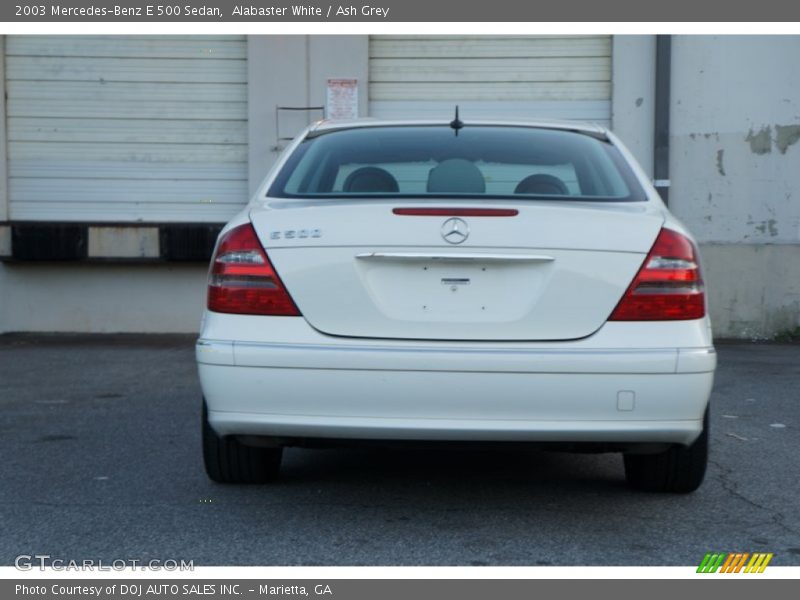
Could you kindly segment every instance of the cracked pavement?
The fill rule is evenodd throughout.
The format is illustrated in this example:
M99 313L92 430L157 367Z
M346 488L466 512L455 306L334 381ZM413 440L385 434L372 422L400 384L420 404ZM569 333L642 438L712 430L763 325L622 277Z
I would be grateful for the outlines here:
M282 480L270 486L245 487L212 485L202 471L199 432L199 390L193 358L193 339L185 336L12 336L0 336L0 564L11 565L18 554L45 554L64 559L186 559L202 565L697 565L707 551L774 551L773 565L800 565L800 489L797 462L800 451L800 344L718 343L719 365L712 400L712 457L705 483L698 492L683 497L632 492L625 485L619 455L576 455L515 449L401 448L290 449L286 452Z

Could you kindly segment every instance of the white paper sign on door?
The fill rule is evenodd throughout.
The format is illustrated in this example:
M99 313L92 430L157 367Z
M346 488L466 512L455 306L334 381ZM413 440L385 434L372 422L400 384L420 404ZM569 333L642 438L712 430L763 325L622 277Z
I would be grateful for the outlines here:
M327 86L326 113L326 118L331 120L354 119L358 117L358 79L327 79Z

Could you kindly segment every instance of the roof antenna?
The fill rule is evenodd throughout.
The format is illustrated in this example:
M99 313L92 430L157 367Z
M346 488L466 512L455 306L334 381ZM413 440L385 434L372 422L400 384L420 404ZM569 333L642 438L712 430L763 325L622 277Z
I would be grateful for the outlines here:
M450 122L449 126L455 131L455 136L458 136L459 130L463 128L464 124L459 118L459 108L456 104L455 111L455 116L454 120Z

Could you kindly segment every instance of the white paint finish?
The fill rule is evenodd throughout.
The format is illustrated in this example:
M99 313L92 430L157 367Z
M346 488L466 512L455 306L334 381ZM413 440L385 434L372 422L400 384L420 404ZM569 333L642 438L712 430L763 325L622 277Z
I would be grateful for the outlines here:
M712 383L715 360L706 329L698 328L698 322L652 323L609 323L595 336L572 342L510 343L391 341L325 337L300 318L239 316L207 313L197 354L201 383L211 411L211 421L222 433L238 433L434 439L491 439L689 441L696 436ZM686 354L705 357L695 365L687 359L684 372L676 373L677 342L700 347ZM620 414L618 394L622 389L636 394L636 410ZM270 343L240 343L238 331L248 337L275 340ZM675 421L683 421L687 428L676 427ZM268 398L262 393L266 387L272 391Z
M609 122L611 87L611 41L609 36L578 37L534 36L372 36L370 50L370 114L382 117L417 117L452 112L453 104L459 104L464 119L477 116L508 117L551 117L595 120L605 123Z
M800 324L800 244L755 245L751 244L704 244L701 249L711 318L715 335L722 338L740 338L757 340L770 339L777 334L794 331Z
M229 367L199 363L200 382L210 411L209 420L221 434L297 435L347 438L581 441L667 441L687 443L697 436L714 374L588 374L577 369L569 374L435 371ZM637 390L637 411L618 412L616 394L621 382Z
M464 373L482 371L500 373L640 373L676 373L678 349L583 350L566 348L537 349L533 347L522 349L508 348L501 344L452 344L446 349L417 341L415 346L394 344L384 339L380 345L360 345L364 340L356 340L352 343L336 344L336 338L330 338L327 343L313 345L305 344L265 343L249 344L237 341L231 345L231 355L235 366L282 368L403 371L441 371ZM198 362L213 364L226 364L225 359L198 355Z
M475 344L475 349L518 351L558 351L566 348L572 351L590 351L614 348L630 348L644 350L678 348L700 351L711 347L712 341L707 320L693 321L649 322L645 328L638 322L606 322L594 335L578 340L567 342L504 342L499 345L491 342ZM260 327L254 327L252 318L247 315L225 314L207 312L204 317L203 338L210 340L236 340L240 343L257 344L265 342L265 330L269 333L268 342L276 344L318 346L330 345L354 347L365 349L378 349L387 345L384 340L327 336L309 326L305 320L281 317L260 317L257 323L265 323ZM713 363L701 358L685 365L680 372L702 372L713 368ZM430 349L441 349L464 348L464 342L425 341L424 346ZM391 347L413 349L419 347L419 342L412 340L392 340Z
M119 226L115 227L88 227L88 256L106 258L159 258L159 229L154 227L130 227Z
M615 35L613 39L611 117L611 126L615 133L624 141L646 173L652 177L653 171L655 96L655 36Z
M198 331L205 301L206 265L39 264L0 263L0 331L67 332L101 333L122 332L163 333L192 333Z
M623 442L661 442L689 444L702 432L703 419L668 421L643 420L639 421L598 421L556 420L547 421L527 419L521 416L508 420L467 419L451 418L444 419L331 416L314 416L214 411L209 414L210 425L220 434L261 435L284 437L340 438L349 439L395 439L399 440L478 441ZM370 388L376 378L375 374L364 373L365 377L359 377L340 383L345 386L360 386L358 390ZM400 391L409 394L416 392L417 388L399 384ZM473 376L469 382L482 393L486 393L486 384L477 387ZM650 377L653 386L661 386L662 382ZM259 378L259 383L266 386L265 379ZM209 367L219 371L223 367ZM703 377L693 377L696 382ZM313 384L319 383L314 377Z
M640 266L645 254L616 252L570 251L530 248L530 252L546 255L555 259L547 262L473 260L469 264L437 260L360 261L353 256L358 250L378 248L391 252L394 248L355 238L352 247L331 247L271 250L270 257L301 311L314 327L329 334L384 338L510 340L576 339L593 333L606 321ZM407 242L420 252L443 252L441 246L428 249L416 246L412 235ZM476 219L471 219L472 237L486 233ZM449 286L446 279L468 279L469 285ZM572 223L583 221L587 217L572 212ZM437 233L442 219L437 219L430 225ZM557 225L551 220L545 222L562 230L564 221ZM524 223L529 225L536 217L530 213ZM492 245L469 249L491 251ZM658 219L649 246L660 227ZM645 222L642 229L652 231L651 223ZM420 231L424 227L417 219L416 227ZM509 231L507 239L518 239Z
M625 390L617 392L617 410L622 411L630 411L634 410L635 406L635 400L636 396L635 391Z
M715 369L717 364L717 359L716 350L712 347L691 349L682 348L678 350L678 357L676 365L676 372L680 373L697 372L704 372Z
M673 40L673 67L670 153L672 186L670 194L671 208L695 233L702 243L795 244L800 241L800 168L800 142L784 148L784 154L778 146L779 127L800 125L800 36L676 36ZM763 132L764 143L759 154L759 143L750 144L748 135ZM752 310L767 309L757 303Z
M197 361L211 364L234 366L233 353L233 342L226 342L198 340L195 353Z
M476 125L514 125L524 127L531 127L555 129L564 129L572 131L585 131L604 135L608 133L605 128L595 123L566 121L562 119L539 119L535 118L501 119L496 118L479 118L472 122ZM302 135L306 135L310 131L320 132L344 128L363 128L379 126L409 126L409 119L387 118L379 119L372 117L345 121L319 121L310 126ZM430 119L412 119L412 124L421 125L448 125L452 119L452 114L448 118Z
M458 347L441 348L423 344L412 346L396 345L388 340L381 340L381 345L360 345L361 339L352 344L336 344L336 338L330 338L328 343L316 345L298 344L249 344L237 341L232 347L233 365L244 367L363 370L375 371L446 371L458 373L485 371L502 373L675 373L678 354L676 349L593 350L513 348L501 343L495 344L496 348L477 347L468 343ZM210 360L199 356L197 361L221 364L215 359Z
M247 201L247 125L246 47L245 38L141 37L98 38L82 36L50 36L10 39L6 78L8 95L10 215L11 219L91 221L220 221L231 215Z
M251 219L274 264L302 313L320 330L331 334L370 337L442 339L559 339L584 337L598 329L610 314L634 276L665 220L657 205L586 203L503 201L499 206L520 210L516 218L465 218L470 228L469 240L456 250L442 242L440 229L443 218L399 217L391 214L390 207L415 204L409 201L364 201L357 203L327 201L312 208L279 201L251 211ZM505 253L538 254L554 258L553 263L541 264L504 260L499 264L478 260L470 266L412 259L403 261L363 261L355 257L364 252L400 252L410 248L419 253ZM272 240L270 232L305 228L321 228L321 238L298 240ZM469 278L471 283L455 296L441 280L450 277ZM464 206L462 201L439 201L436 206Z
M564 342L507 341L508 322L494 322L491 340L480 318L464 319L453 302L460 331L452 336L452 315L442 312L421 328L412 320L385 314L369 323L375 313L412 308L421 286L408 272L391 273L385 280L407 284L404 289L378 289L385 283L358 272L362 264L396 264L396 260L374 260L376 244L410 270L419 267L419 253L458 254L458 265L468 253L493 254L487 270L505 255L531 250L531 238L547 246L534 253L554 261L512 261L520 264L551 267L554 272L541 288L548 290L559 276L592 273L594 280L560 289L555 302L540 312L563 334L582 316L569 312L587 298L595 300L612 286L620 297L663 223L683 232L683 228L665 210L641 168L634 169L651 201L630 205L542 202L530 207L524 202L502 202L521 210L514 219L475 219L469 245L453 250L419 219L394 218L388 209L397 201L297 201L253 199L249 215L272 262L305 317L272 317L205 313L197 355L200 380L209 410L209 422L219 434L310 436L350 438L672 442L690 443L699 435L713 380L715 364L708 318L685 322L607 323L608 308L595 334ZM485 289L489 301L529 299L538 291L522 287L517 298L506 280ZM329 237L296 236L297 229L319 227ZM337 336L322 334L319 318L335 324ZM635 412L632 404L617 396L622 389L636 394ZM240 212L225 229L247 223L248 214ZM324 125L319 128L370 126L366 123ZM682 366L690 372L677 373L679 355L687 350ZM626 273L613 261L630 258ZM525 272L520 279L536 281L535 273ZM258 190L261 195L272 180L269 176ZM630 153L621 146L624 159L634 161ZM499 314L513 313L515 307L505 307ZM368 253L368 260L358 260L357 253Z
M318 202L275 200L253 203L249 216L262 243L302 314L314 328L331 335L401 339L546 340L585 338L602 327L634 277L666 219L672 227L684 231L667 213L640 169L632 165L651 201L630 203L536 202L510 198L488 202L518 212L513 218L465 218L470 233L467 241L455 249L441 239L441 218L395 216L390 208L415 205L412 200L326 200ZM325 130L381 126L381 121L360 120L349 124L327 123L318 127ZM548 261L527 262L507 259L512 254L548 257ZM470 283L461 290L443 284L455 277ZM463 200L439 199L436 205L463 207ZM423 256L471 257L473 261L427 259ZM363 260L367 257L391 256L399 260ZM480 258L487 254L507 257L491 261ZM303 230L319 230L319 236L301 235ZM630 152L619 146L626 160L633 162ZM612 134L612 144L620 144Z

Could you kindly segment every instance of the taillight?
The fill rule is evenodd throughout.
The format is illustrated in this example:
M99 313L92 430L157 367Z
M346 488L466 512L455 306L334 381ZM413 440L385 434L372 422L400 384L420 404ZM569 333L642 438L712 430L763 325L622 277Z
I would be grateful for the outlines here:
M617 321L668 320L686 320L702 318L705 314L705 299L702 279L696 250L691 241L677 232L667 229L662 229L641 268L612 314L609 320Z
M275 271L257 237L252 225L248 223L237 227L226 233L219 243L212 262L209 278L207 306L209 310L224 313L264 315L300 316L300 313Z
M510 217L517 216L520 212L516 209L476 208L459 208L437 207L417 207L415 208L393 208L393 214L404 216L462 216L485 217Z

